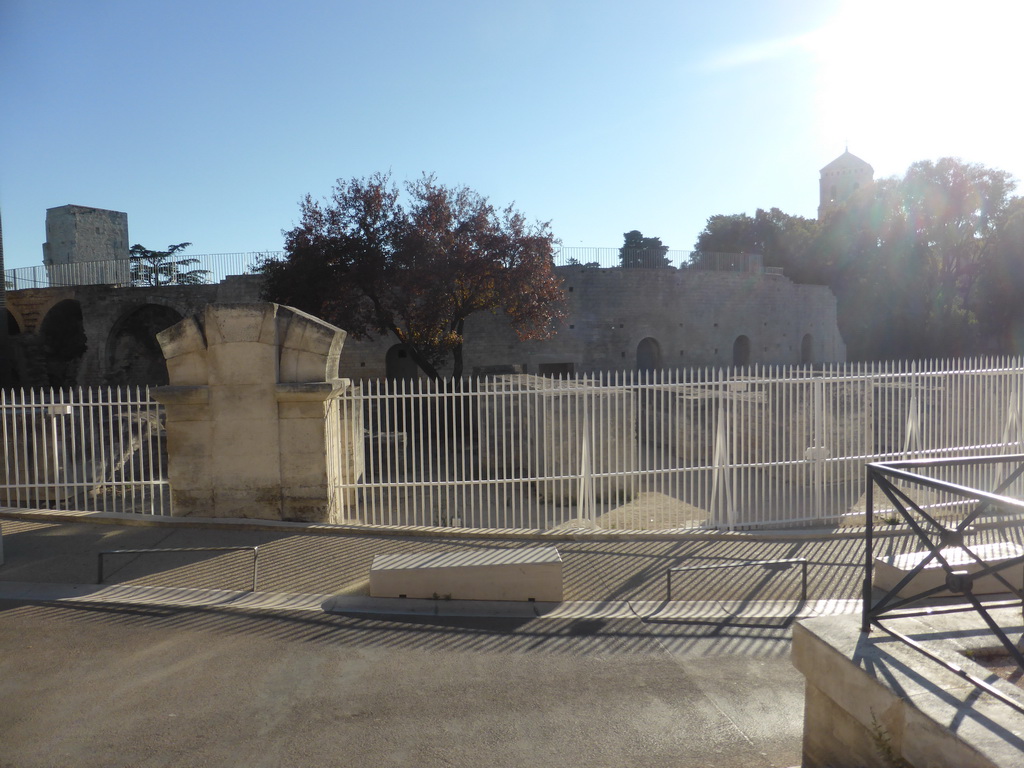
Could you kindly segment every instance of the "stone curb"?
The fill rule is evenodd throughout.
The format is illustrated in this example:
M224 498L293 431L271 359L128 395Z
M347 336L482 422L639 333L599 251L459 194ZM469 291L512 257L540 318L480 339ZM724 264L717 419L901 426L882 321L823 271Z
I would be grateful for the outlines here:
M647 621L701 621L791 619L856 612L860 609L860 600L814 600L802 606L796 601L705 601L683 602L647 601L572 601L557 603L494 601L429 600L319 594L302 594L126 585L102 585L16 582L0 582L0 600L40 603L123 604L187 608L224 608L254 612L309 611L322 613L388 616L428 616L454 618L552 619L569 620L594 619L629 619Z
M407 537L446 539L551 541L772 541L808 541L864 538L864 528L739 531L695 530L680 529L660 531L614 531L579 529L567 531L551 531L508 529L472 529L432 527L350 525L228 518L173 517L167 516L58 510L43 510L0 507L0 518L45 523L89 523L93 524L219 530L255 531L337 536ZM883 539L908 533L901 525L890 529L874 530L874 537Z

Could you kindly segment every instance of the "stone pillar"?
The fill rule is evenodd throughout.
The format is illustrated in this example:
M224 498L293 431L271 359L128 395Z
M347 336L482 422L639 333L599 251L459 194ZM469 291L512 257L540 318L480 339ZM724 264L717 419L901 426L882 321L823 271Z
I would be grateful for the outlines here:
M339 358L346 332L293 308L272 304L209 304L201 317L190 317L157 335L167 362L170 385L152 390L154 397L166 407L168 464L173 515L337 522L344 518L344 510L330 507L325 440L325 402L351 386L349 380L337 378ZM362 429L343 429L343 435L362 435ZM361 462L350 467L350 472L361 473Z

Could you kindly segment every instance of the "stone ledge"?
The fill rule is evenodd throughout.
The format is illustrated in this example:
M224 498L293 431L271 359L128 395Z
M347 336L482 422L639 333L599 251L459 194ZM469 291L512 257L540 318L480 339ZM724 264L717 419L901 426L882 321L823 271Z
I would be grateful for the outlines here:
M375 556L370 572L370 597L428 598L435 597L458 600L479 600L560 602L563 597L562 560L556 548L548 546L522 549L495 549L474 551L405 553Z
M805 768L883 767L893 764L893 755L913 768L967 767L1016 768L1024 763L1024 716L914 649L877 629L868 635L860 632L860 616L836 616L803 620L793 627L792 662L807 680L803 752ZM976 613L890 620L887 624L925 646L931 653L985 681L1024 706L1024 692L971 661L963 652L989 647L997 642ZM1020 610L992 611L1011 637L1021 634ZM885 756L881 741L886 741L892 754Z

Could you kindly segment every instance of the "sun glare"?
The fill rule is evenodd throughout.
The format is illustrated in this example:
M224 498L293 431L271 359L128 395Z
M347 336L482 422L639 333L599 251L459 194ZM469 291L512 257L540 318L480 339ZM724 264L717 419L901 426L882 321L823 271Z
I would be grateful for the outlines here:
M1021 155L1014 126L1018 116L1016 84L1020 61L1015 39L1024 21L1024 5L1019 0L962 2L903 0L849 0L828 25L804 39L819 64L817 108L820 141L833 148L848 140L851 150L872 162L881 174L899 173L913 160L949 155L997 166Z

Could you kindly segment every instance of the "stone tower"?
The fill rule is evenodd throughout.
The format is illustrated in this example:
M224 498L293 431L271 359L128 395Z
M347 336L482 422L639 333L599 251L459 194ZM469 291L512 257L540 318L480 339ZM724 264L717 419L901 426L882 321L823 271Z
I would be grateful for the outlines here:
M859 189L873 184L873 169L870 164L850 153L847 149L844 153L821 169L820 174L820 191L818 213L819 220L827 212L844 202Z
M125 285L130 280L127 213L73 205L46 209L46 241L43 245L43 262L46 267L51 286L102 284Z

